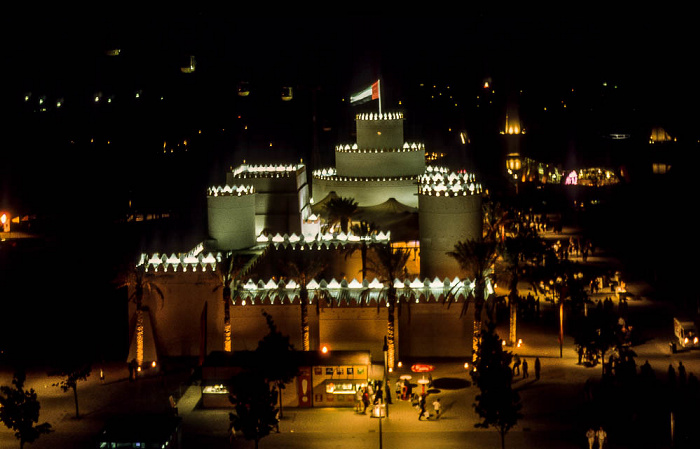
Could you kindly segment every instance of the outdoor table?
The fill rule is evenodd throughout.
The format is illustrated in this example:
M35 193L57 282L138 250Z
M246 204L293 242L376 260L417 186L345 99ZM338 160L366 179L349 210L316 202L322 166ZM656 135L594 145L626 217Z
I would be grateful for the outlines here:
M425 386L430 383L430 380L425 378L422 378L417 381L422 387L422 393L425 394Z

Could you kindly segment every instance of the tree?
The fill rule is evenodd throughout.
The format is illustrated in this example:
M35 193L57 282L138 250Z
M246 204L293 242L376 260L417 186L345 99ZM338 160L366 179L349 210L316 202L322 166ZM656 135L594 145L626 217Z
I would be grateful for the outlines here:
M38 439L42 434L49 434L52 430L50 424L46 422L37 425L39 420L40 404L34 389L24 390L24 383L26 376L22 370L17 370L14 375L12 382L13 386L0 386L0 421L7 427L15 432L14 434L20 443L20 449L23 448L25 443L31 443Z
M73 393L75 405L76 418L80 418L78 400L78 391L77 393L78 382L87 380L91 372L92 367L90 363L75 359L65 358L61 360L59 367L50 372L49 375L61 377L61 381L51 384L60 388L64 392L71 390Z
M143 313L148 310L143 304L144 296L153 293L157 294L161 301L162 306L164 299L164 294L158 285L154 282L150 280L150 276L146 271L144 263L127 270L124 275L124 279L120 280L118 287L127 287L133 289L132 293L129 297L129 301L134 302L136 310L135 312L136 320L135 332L136 344L136 363L139 368L143 365L144 351L144 330Z
M310 332L308 312L309 296L307 285L310 281L322 273L327 264L320 251L314 251L304 250L302 246L300 249L292 249L287 251L280 260L284 264L283 271L286 275L286 279L294 281L299 289L302 348L305 352L310 350Z
M388 347L387 360L387 369L393 370L395 361L395 308L397 303L398 295L394 282L402 273L409 257L409 253L402 249L393 249L390 244L376 245L373 254L375 256L368 259L368 269L377 275L379 279L385 286L383 290L386 296L387 312L387 343Z
M508 290L510 323L509 342L512 346L517 340L517 311L519 299L518 286L521 276L529 266L528 261L538 260L540 256L544 254L545 246L542 240L530 226L519 226L516 233L506 236L497 247L499 262L496 266L496 276L508 285Z
M232 252L227 252L217 266L217 276L219 280L219 284L213 290L222 289L222 299L224 307L224 351L228 352L232 352L232 345L231 304L233 297L237 295L241 287L241 276L244 274L246 265L242 256L236 255Z
M472 380L480 392L476 395L474 404L475 410L481 418L481 422L475 424L475 427L487 428L494 427L499 432L501 443L501 449L505 448L505 436L510 429L515 426L522 415L520 411L522 406L518 392L512 389L512 381L513 375L510 365L512 358L512 353L505 351L501 340L494 331L494 325L492 324L482 332L478 348L475 368L471 373Z
M286 384L290 383L299 373L299 366L295 356L294 347L291 343L288 335L283 335L277 328L271 315L263 311L269 330L268 334L259 342L256 351L257 358L263 375L266 380L275 384L279 395L279 403L280 419L282 416L282 392Z
M370 245L365 238L377 233L378 229L376 225L370 222L361 221L352 225L351 229L354 234L361 237L359 244L350 245L345 255L346 258L351 256L359 248L361 256L361 266L362 280L366 280L367 268L367 256Z
M253 370L245 370L236 375L229 381L228 390L230 394L229 398L234 407L234 412L229 413L230 429L241 432L246 439L254 441L257 449L262 438L270 434L278 426L277 410L275 404L277 397L276 388L268 383L259 371Z
M486 299L485 297L487 281L493 276L493 266L498 256L497 249L497 243L492 240L470 239L465 241L456 243L453 251L449 251L447 254L455 259L459 264L465 275L466 279L471 280L474 284L474 289L472 295L474 303L473 340L473 358L475 357L482 328L482 312ZM469 301L465 300L460 316L462 316L466 313ZM448 295L447 301L451 301L452 295Z
M337 224L339 225L342 232L346 234L349 232L349 224L353 215L358 211L358 203L353 198L339 197L330 199L326 204L325 209L328 215L328 221L330 226Z

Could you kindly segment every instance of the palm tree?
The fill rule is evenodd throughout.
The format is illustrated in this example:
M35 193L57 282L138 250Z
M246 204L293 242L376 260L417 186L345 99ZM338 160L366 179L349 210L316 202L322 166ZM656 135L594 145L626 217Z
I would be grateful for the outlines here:
M526 226L521 226L515 235L506 237L504 241L499 245L498 250L501 262L498 271L498 276L505 279L509 289L510 326L509 339L511 345L515 343L517 336L517 310L519 297L517 287L522 272L533 267L532 261L536 261L545 255L546 246L542 239L533 228Z
M352 232L356 235L362 237L359 244L349 246L345 254L346 259L359 249L361 254L361 266L362 280L366 280L367 268L367 253L370 245L364 237L367 237L377 233L378 228L374 223L363 221L358 222L360 223L356 223L351 226Z
M289 250L282 259L284 265L283 269L287 280L292 280L297 284L299 291L302 346L302 350L306 351L310 351L310 330L308 313L309 293L307 287L308 283L323 272L327 265L325 260L320 251L312 251L302 248Z
M514 345L517 339L517 309L519 298L518 290L519 274L521 267L520 263L523 253L523 242L521 237L509 237L497 248L502 262L498 271L498 276L504 278L508 286L509 326L509 344Z
M472 293L474 304L473 350L472 357L474 358L478 350L478 346L481 333L482 323L481 317L483 308L485 303L486 283L493 275L492 268L498 257L497 248L497 244L493 240L471 239L459 242L454 246L454 250L447 252L447 254L455 259L459 264L465 275L466 279L471 279L474 284L474 289ZM460 316L467 312L468 301L465 301Z
M326 202L325 208L328 215L328 222L330 226L337 224L339 224L342 232L346 234L349 232L349 226L352 216L358 211L358 203L353 198L339 197L330 199L327 204Z
M483 206L484 224L485 227L483 233L486 240L502 241L505 239L506 227L509 221L511 221L511 214L508 208L499 203L485 202Z
M148 310L143 304L144 296L154 293L160 297L162 306L164 299L164 294L158 285L150 279L151 276L146 272L144 263L126 270L128 271L124 274L125 278L120 282L119 287L127 287L134 290L129 297L129 301L133 301L136 309L135 313L136 319L135 331L136 345L136 361L137 367L141 367L143 363L144 351L144 328L143 313Z
M395 309L398 297L397 291L393 281L402 274L410 254L406 250L397 248L397 249L392 248L390 244L383 244L374 247L374 257L370 257L367 261L369 271L373 272L385 286L384 291L386 295L387 313L387 344L388 348L387 363L387 369L393 370L395 361Z
M222 289L222 297L224 308L224 351L228 352L232 352L232 330L230 309L233 297L232 290L237 295L241 287L241 277L245 271L246 265L242 256L236 255L232 252L228 252L223 257L221 261L217 266L217 276L220 282L213 290Z

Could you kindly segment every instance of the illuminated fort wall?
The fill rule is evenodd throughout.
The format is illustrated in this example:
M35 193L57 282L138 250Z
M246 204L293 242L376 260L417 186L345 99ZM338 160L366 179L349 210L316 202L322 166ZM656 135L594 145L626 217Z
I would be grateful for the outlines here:
M391 179L342 177L337 175L325 175L315 172L313 178L313 196L315 201L320 201L333 191L340 197L352 198L362 207L372 206L383 203L390 198L394 198L401 203L413 207L418 207L417 195L417 177L409 176Z
M441 278L462 277L463 273L457 261L447 254L457 242L481 238L483 225L481 187L467 177L437 175L433 177L424 176L418 197L419 210L420 258L421 275L430 278L437 276Z
M163 291L164 301L152 293L144 298L152 324L159 357L187 356L194 357L212 351L223 350L223 300L215 265L222 256L195 256L155 255L143 258L149 281L155 283ZM387 309L384 295L385 287L370 274L363 283L360 275L310 281L309 285L310 297L309 311L312 349L325 345L337 350L370 350L375 361L381 361L383 340L386 333ZM432 355L459 357L469 354L468 344L458 341L469 332L470 320L458 320L461 303L448 308L442 304L442 294L451 289L457 294L457 302L463 301L468 293L469 283L453 279L437 280L412 276L395 284L402 298L401 312L396 309L397 347L399 357L427 355L428 339L440 334L451 343L432 348ZM268 331L262 311L270 312L280 332L288 336L296 348L302 348L298 288L287 289L279 279L257 274L255 279L244 280L243 292L235 297L231 306L232 338L233 350L253 350ZM349 273L359 267L356 260L343 267L345 248L331 245L330 250L335 252L333 269ZM271 249L265 256L275 260L280 257ZM129 317L133 316L135 305L129 304Z
M335 150L335 167L328 169L315 171L312 178L313 186L312 190L314 203L320 201L333 191L341 197L354 198L361 207L376 205L382 203L391 198L412 207L417 207L417 197L416 177L424 173L426 167L424 146L420 144L409 144L404 141L403 128L403 115L398 113L379 114L363 114L356 116L355 120L357 133L356 144L337 146Z
M336 155L340 170L329 169L313 178L313 196L318 201L334 190L339 196L352 197L361 205L376 205L392 197L402 203L419 208L420 244L420 279L411 281L411 307L404 304L401 315L397 312L399 358L409 356L466 356L471 353L471 320L459 319L459 303L448 309L438 301L453 279L462 275L455 261L445 254L459 241L481 235L481 188L468 178L426 169L424 147L403 144L402 115L386 120L358 119L358 148L338 150ZM259 242L259 233L265 226L283 234L295 234L296 225L304 219L308 196L305 168L242 166L227 175L227 185L209 189L207 199L210 238L215 239L219 251L250 248L258 244L276 244L271 241ZM173 255L174 265L158 259L148 266L154 280L164 290L165 300L162 305L156 298L146 299L160 356L197 356L205 346L207 351L223 349L223 309L221 291L214 289L219 281L212 271L215 267L200 263L179 264ZM317 310L315 301L309 307L312 349L324 343L335 349L370 349L374 360L381 361L383 339L386 334L386 304L377 307L376 299L366 304L357 301L359 293L364 288L359 270L359 251L346 260L342 244L323 240L323 244L338 248L339 253L333 260L331 271L346 283L344 288L355 295L348 300L338 299L332 308L328 305ZM292 294L291 299L254 301L255 295L235 300L231 310L233 350L252 350L268 330L261 311L269 311L282 334L289 335L295 348L301 348L300 313L298 299ZM437 336L449 344L431 345ZM289 245L289 237L276 236ZM279 278L278 272L265 279ZM382 284L373 287L378 292L383 288Z
M245 186L236 187L224 186L226 187L210 188L207 195L208 229L210 238L216 240L215 246L221 250L243 249L255 245L256 240L255 217L256 194L252 188Z
M464 357L471 352L473 321L467 317L460 318L459 314L462 304L454 304L450 307L436 301L402 305L401 315L397 314L397 321L401 330L399 351L400 356L421 357Z
M379 115L371 114L361 114L357 116L355 121L356 125L357 143L358 147L365 149L400 148L404 142L403 124L404 118L402 113L391 113Z
M398 147L394 149L378 150L343 148L337 148L335 153L336 169L339 176L356 177L398 177L422 174L426 169L425 156L425 149L421 146Z
M308 217L310 196L305 165L248 165L244 164L226 173L226 185L244 184L253 186L256 192L255 205L255 234L260 234L264 229L272 233L289 234L301 232L303 220Z

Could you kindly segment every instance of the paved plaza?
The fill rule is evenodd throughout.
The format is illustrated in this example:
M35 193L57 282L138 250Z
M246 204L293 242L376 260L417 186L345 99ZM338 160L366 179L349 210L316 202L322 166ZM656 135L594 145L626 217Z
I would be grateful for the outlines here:
M473 386L461 360L423 360L436 366L432 376L437 392L429 395L427 403L429 411L434 397L440 397L444 412L439 420L418 421L418 414L409 401L392 400L388 418L380 420L347 408L284 409L279 432L266 437L260 443L260 448L416 448L500 448L499 436L494 429L476 429L477 416L473 409L474 398L478 390ZM172 371L168 375L145 378L130 383L126 364L114 363L103 366L105 380L99 380L99 366L95 366L88 380L79 384L80 419L76 419L73 396L50 384L56 380L47 376L45 370L37 369L28 372L26 386L36 389L41 403L40 422L48 421L56 431L25 447L40 449L81 448L94 447L94 437L99 433L108 417L119 413L148 412L169 412L169 395L179 398L178 409L182 422L182 442L184 448L253 448L252 442L241 439L230 442L228 436L228 411L199 408L200 386L187 384L191 373L186 369ZM586 381L595 385L601 378L601 366L588 368L578 364L572 337L565 337L561 358L557 322L546 320L551 303L543 302L543 318L537 322L521 322L517 334L524 342L520 348L508 348L529 362L529 378L518 377L514 385L520 392L524 416L506 437L506 448L587 448L584 432L590 426L604 425L608 431L610 449L631 447L628 441L615 433L616 426L598 414L586 399ZM638 366L648 360L659 377L663 377L669 364L677 365L681 360L689 372L700 374L700 352L670 353L669 346L671 310L647 296L649 290L643 283L629 282L628 289L634 296L629 305L632 324L644 326L647 339L636 348ZM20 446L11 432L2 425L0 429L0 448ZM410 373L415 381L418 375L403 367L393 373L389 383L393 386L399 375ZM534 363L536 356L542 361L541 379L535 379ZM12 373L7 370L0 373L0 385L9 385ZM588 263L610 264L614 262L600 256L589 259ZM496 330L502 338L508 337L507 327L505 323ZM598 294L600 298L611 296L609 292Z

